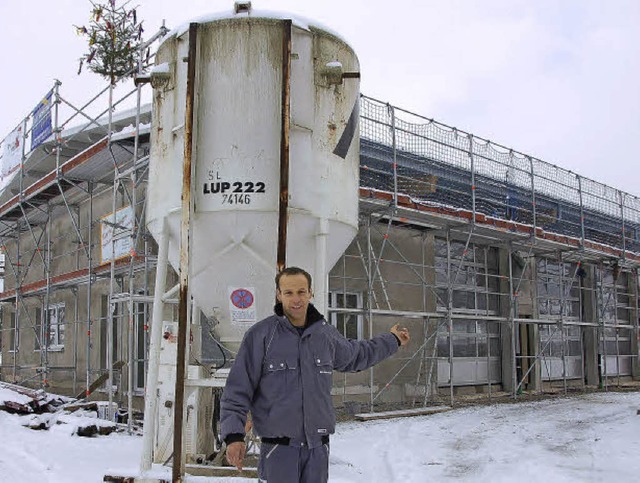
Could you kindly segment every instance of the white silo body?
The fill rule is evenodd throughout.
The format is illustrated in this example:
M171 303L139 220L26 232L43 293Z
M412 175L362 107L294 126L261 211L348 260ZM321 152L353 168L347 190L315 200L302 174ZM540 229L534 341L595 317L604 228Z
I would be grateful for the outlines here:
M288 156L288 197L286 241L286 266L300 265L313 275L316 299L324 310L325 276L358 232L358 184L359 140L357 128L359 93L358 60L351 48L334 33L279 15L262 16L241 14L198 21L193 138L193 163L192 194L195 209L191 217L190 289L197 306L208 316L214 316L220 323L217 329L222 341L234 346L251 324L272 313L274 298L274 277L277 272L281 183L281 166ZM157 52L156 70L165 81L154 85L153 117L147 215L148 229L158 238L164 217L169 225L169 262L179 270L181 201L187 71L188 31L176 32L164 41ZM290 103L290 115L283 107ZM292 48L287 48L289 34Z

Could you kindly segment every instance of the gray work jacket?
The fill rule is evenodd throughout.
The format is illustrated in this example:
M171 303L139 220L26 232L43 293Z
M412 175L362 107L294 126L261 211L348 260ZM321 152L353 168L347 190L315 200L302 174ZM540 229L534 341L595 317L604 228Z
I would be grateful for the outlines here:
M301 333L283 316L274 315L257 323L247 331L229 375L221 402L221 433L224 441L238 440L232 436L244 435L247 412L251 412L255 433L260 437L288 437L297 442L305 443L312 447L320 446L322 436L333 434L335 427L335 414L331 398L332 370L347 372L364 370L395 353L398 348L397 338L391 333L385 333L368 340L351 340L344 338L310 303L307 319L316 320Z

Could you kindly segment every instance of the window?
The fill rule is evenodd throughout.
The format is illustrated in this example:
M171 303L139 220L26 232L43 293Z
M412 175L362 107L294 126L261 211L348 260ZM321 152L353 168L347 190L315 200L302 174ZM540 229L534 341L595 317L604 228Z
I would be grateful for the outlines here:
M500 339L500 327L498 322L487 320L477 320L472 316L477 315L489 316L499 314L499 286L497 250L491 247L436 238L435 242L436 300L437 311L444 312L448 310L450 293L453 314L466 318L453 318L450 338L447 323L440 323L438 329L437 347L438 363L438 384L442 385L450 383L456 385L496 383L501 380L500 359L501 352Z
M143 391L145 382L145 366L147 350L147 308L145 303L137 303L134 305L135 309L134 319L136 324L135 331L136 337L135 344L134 363L135 367L134 380L134 389Z
M16 323L16 316L15 312L10 312L10 320L9 343L9 352L17 352L19 347L19 330Z
M564 328L564 337L558 326L554 325L544 325L540 324L539 329L541 344L541 353L543 357L554 357L559 358L563 356L574 356L581 357L582 346L580 326L568 326Z
M571 262L560 262L540 257L537 261L537 296L538 308L541 318L559 318L561 314L564 320L581 320L581 299L579 269L579 264Z
M64 348L65 330L65 303L58 303L60 304L50 305L48 309L48 329L47 333L48 337L48 350L61 350Z
M448 299L448 283L452 284L452 304L454 312L481 315L494 315L498 313L499 283L497 267L497 255L495 249L471 244L466 247L464 243L452 241L448 250L446 240L436 239L436 279L437 307L439 311L447 311ZM499 334L499 327L498 323L469 319L453 319L453 353L455 357L496 357L500 355ZM438 342L438 356L449 357L450 345L446 327L441 327ZM449 267L447 262L448 252L451 256Z
M453 352L455 357L487 358L488 357L494 358L500 355L500 337L499 324L495 322L453 319ZM448 335L443 334L438 337L438 357L449 357L450 351L449 339Z
M577 263L543 258L536 258L537 305L540 318L569 322L582 320L582 304L580 282L580 267ZM583 377L582 348L582 332L580 326L570 325L561 326L553 324L545 325L540 324L539 329L539 352L542 357L541 364L543 380L558 380L566 377L576 379Z
M102 295L102 301L100 324L100 357L101 369L106 372L109 368L108 353L109 324L112 324L113 334L111 352L114 363L118 360L119 352L119 344L118 319L119 317L118 304L109 304L109 295ZM113 310L113 318L110 311Z
M629 285L629 273L612 268L604 268L597 271L597 318L604 323L604 344L601 339L599 350L601 357L601 364L603 372L607 375L630 375L632 363L632 346L631 342L634 335L631 328L621 326L633 324L633 299Z
M362 315L352 313L330 312L330 318L331 324L344 336L349 339L363 339L362 331L363 319ZM363 298L361 293L331 291L329 294L329 308L338 308L363 309Z
M465 248L465 243L450 241L450 267L447 261L448 257L447 242L436 238L436 260L435 258L437 304L438 310L443 311L447 310L449 300L448 283L452 284L452 307L457 312L465 312L480 315L494 315L498 314L499 294L499 281L497 267L497 254L495 249L471 244Z

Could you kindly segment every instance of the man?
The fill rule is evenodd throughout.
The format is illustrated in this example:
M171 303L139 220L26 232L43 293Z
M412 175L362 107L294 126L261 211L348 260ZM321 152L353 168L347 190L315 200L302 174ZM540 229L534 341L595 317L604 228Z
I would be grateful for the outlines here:
M407 329L400 329L397 324L389 332L365 341L348 340L326 321L310 302L312 298L311 277L306 271L296 267L288 267L276 276L276 292L278 302L275 307L275 314L257 323L247 331L229 375L221 403L221 428L222 436L227 445L227 460L241 471L246 449L244 441L247 413L251 411L254 430L262 441L258 469L260 481L272 483L325 483L328 479L329 447L329 435L335 431L335 416L331 395L332 371L361 371L394 354L400 345L406 345L410 339Z

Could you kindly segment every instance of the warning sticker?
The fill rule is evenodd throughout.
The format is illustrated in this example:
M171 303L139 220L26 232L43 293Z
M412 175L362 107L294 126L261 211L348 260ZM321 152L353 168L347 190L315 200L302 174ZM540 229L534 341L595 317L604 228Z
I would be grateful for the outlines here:
M253 287L229 287L229 306L231 322L233 324L251 324L256 322L255 297L255 291Z

